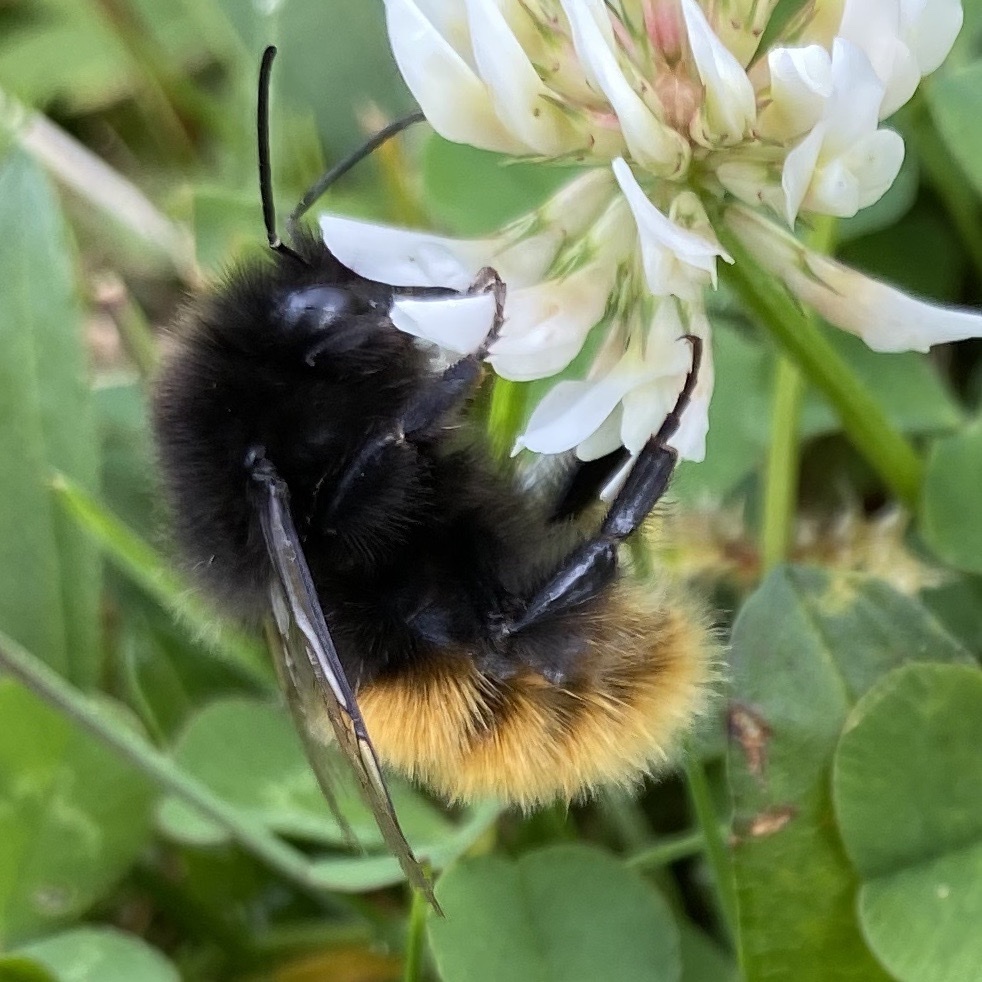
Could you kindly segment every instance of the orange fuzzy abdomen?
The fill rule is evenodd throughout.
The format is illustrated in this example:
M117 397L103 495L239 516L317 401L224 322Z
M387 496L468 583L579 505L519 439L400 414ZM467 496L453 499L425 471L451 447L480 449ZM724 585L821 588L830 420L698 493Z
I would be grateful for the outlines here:
M664 763L703 706L712 674L714 645L705 624L684 603L647 595L635 587L619 586L600 613L575 626L586 637L586 649L575 672L560 687L527 669L505 681L482 676L466 652L448 655L422 672L378 680L359 691L359 704L374 745L385 763L453 801L493 798L526 807L579 797L600 785L629 785Z

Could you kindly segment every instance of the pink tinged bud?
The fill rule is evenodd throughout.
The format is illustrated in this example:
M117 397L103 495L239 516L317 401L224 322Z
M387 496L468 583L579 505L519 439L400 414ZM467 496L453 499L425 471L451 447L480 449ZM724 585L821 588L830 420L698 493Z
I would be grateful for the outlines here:
M618 117L626 146L635 162L660 176L672 178L685 172L690 160L690 148L678 133L660 121L633 87L617 60L615 39L608 14L602 0L561 0L572 34L573 40L584 74L598 92L602 92Z
M660 71L654 82L654 91L663 111L666 122L681 132L688 132L702 103L702 95L701 86L690 78L680 67L676 67Z
M683 21L677 0L644 0L643 11L646 32L654 50L661 53L665 60L670 63L678 61L681 56L685 34Z

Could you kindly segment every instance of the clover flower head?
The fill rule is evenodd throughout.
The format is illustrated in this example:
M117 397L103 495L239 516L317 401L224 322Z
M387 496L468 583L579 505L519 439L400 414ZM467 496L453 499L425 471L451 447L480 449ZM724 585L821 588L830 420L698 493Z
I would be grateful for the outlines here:
M881 124L944 59L962 24L961 0L808 0L780 23L771 21L779 0L384 0L389 37L400 71L431 124L446 139L517 157L576 167L568 183L540 208L486 238L463 240L325 215L321 226L327 244L342 262L364 276L401 286L444 286L464 290L480 267L494 266L508 286L504 328L489 357L497 374L518 381L557 378L528 418L515 446L546 454L570 450L587 460L623 445L636 454L674 404L690 365L686 333L704 338L707 358L674 445L685 459L703 457L713 374L705 292L716 285L718 262L733 262L719 240L731 234L795 295L878 350L916 349L982 333L982 317L923 304L806 249L792 234L798 219L813 214L848 217L879 199L895 180L905 155L902 137ZM397 300L392 318L403 329L459 353L477 348L487 324L487 298L465 296L455 301Z

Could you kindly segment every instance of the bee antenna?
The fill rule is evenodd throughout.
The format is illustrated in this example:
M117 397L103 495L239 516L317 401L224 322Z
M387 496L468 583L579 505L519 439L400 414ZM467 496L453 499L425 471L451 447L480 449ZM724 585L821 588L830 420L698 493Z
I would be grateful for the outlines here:
M293 258L305 264L303 258L283 243L276 230L275 208L271 180L269 128L269 104L271 68L278 49L274 45L268 45L263 52L259 78L257 108L257 128L259 179L263 216L269 246L275 251Z
M425 114L421 111L417 110L392 122L370 138L359 148L325 172L306 192L287 220L287 228L291 238L296 239L300 220L320 197L340 178L361 161L390 139L412 125L425 120Z

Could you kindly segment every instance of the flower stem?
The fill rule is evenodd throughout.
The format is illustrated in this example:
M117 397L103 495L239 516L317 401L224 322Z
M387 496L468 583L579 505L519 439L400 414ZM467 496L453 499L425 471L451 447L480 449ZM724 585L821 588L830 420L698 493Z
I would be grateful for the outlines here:
M711 794L708 782L702 762L690 748L685 757L684 767L690 800L702 837L707 859L712 869L719 899L721 913L730 937L734 939L738 937L738 910L736 890L731 861L718 815Z
M718 231L721 242L735 260L734 264L721 264L721 276L753 315L766 327L807 379L824 394L838 414L848 437L892 491L905 505L913 507L918 501L923 478L924 463L908 440L895 429L862 382L824 336L818 326L776 280L758 265L739 239L723 226Z
M427 913L428 903L420 890L413 890L413 898L409 916L402 982L419 982L422 976L424 943L423 938Z
M705 849L705 837L701 829L696 829L663 837L653 845L639 851L626 858L625 865L637 869L655 869L698 854Z
M761 555L763 571L768 571L788 558L792 543L800 464L800 448L798 436L805 384L798 367L784 355L778 355L775 374L771 437L764 479L764 502L761 529ZM838 221L831 217L819 217L811 237L810 246L824 255L834 252ZM809 321L815 325L815 315L809 312Z
M523 384L495 376L492 391L487 423L487 428L491 445L495 458L500 461L507 461L521 426L524 409L526 388Z
M122 279L112 274L101 283L96 296L98 303L114 323L126 350L136 367L141 379L145 382L153 377L157 362L157 348L152 329L146 315L130 294Z
M765 572L787 559L792 542L800 458L798 435L802 402L805 389L804 380L796 365L782 354L777 360L773 402L771 436L764 478L763 513L761 528L761 562Z

